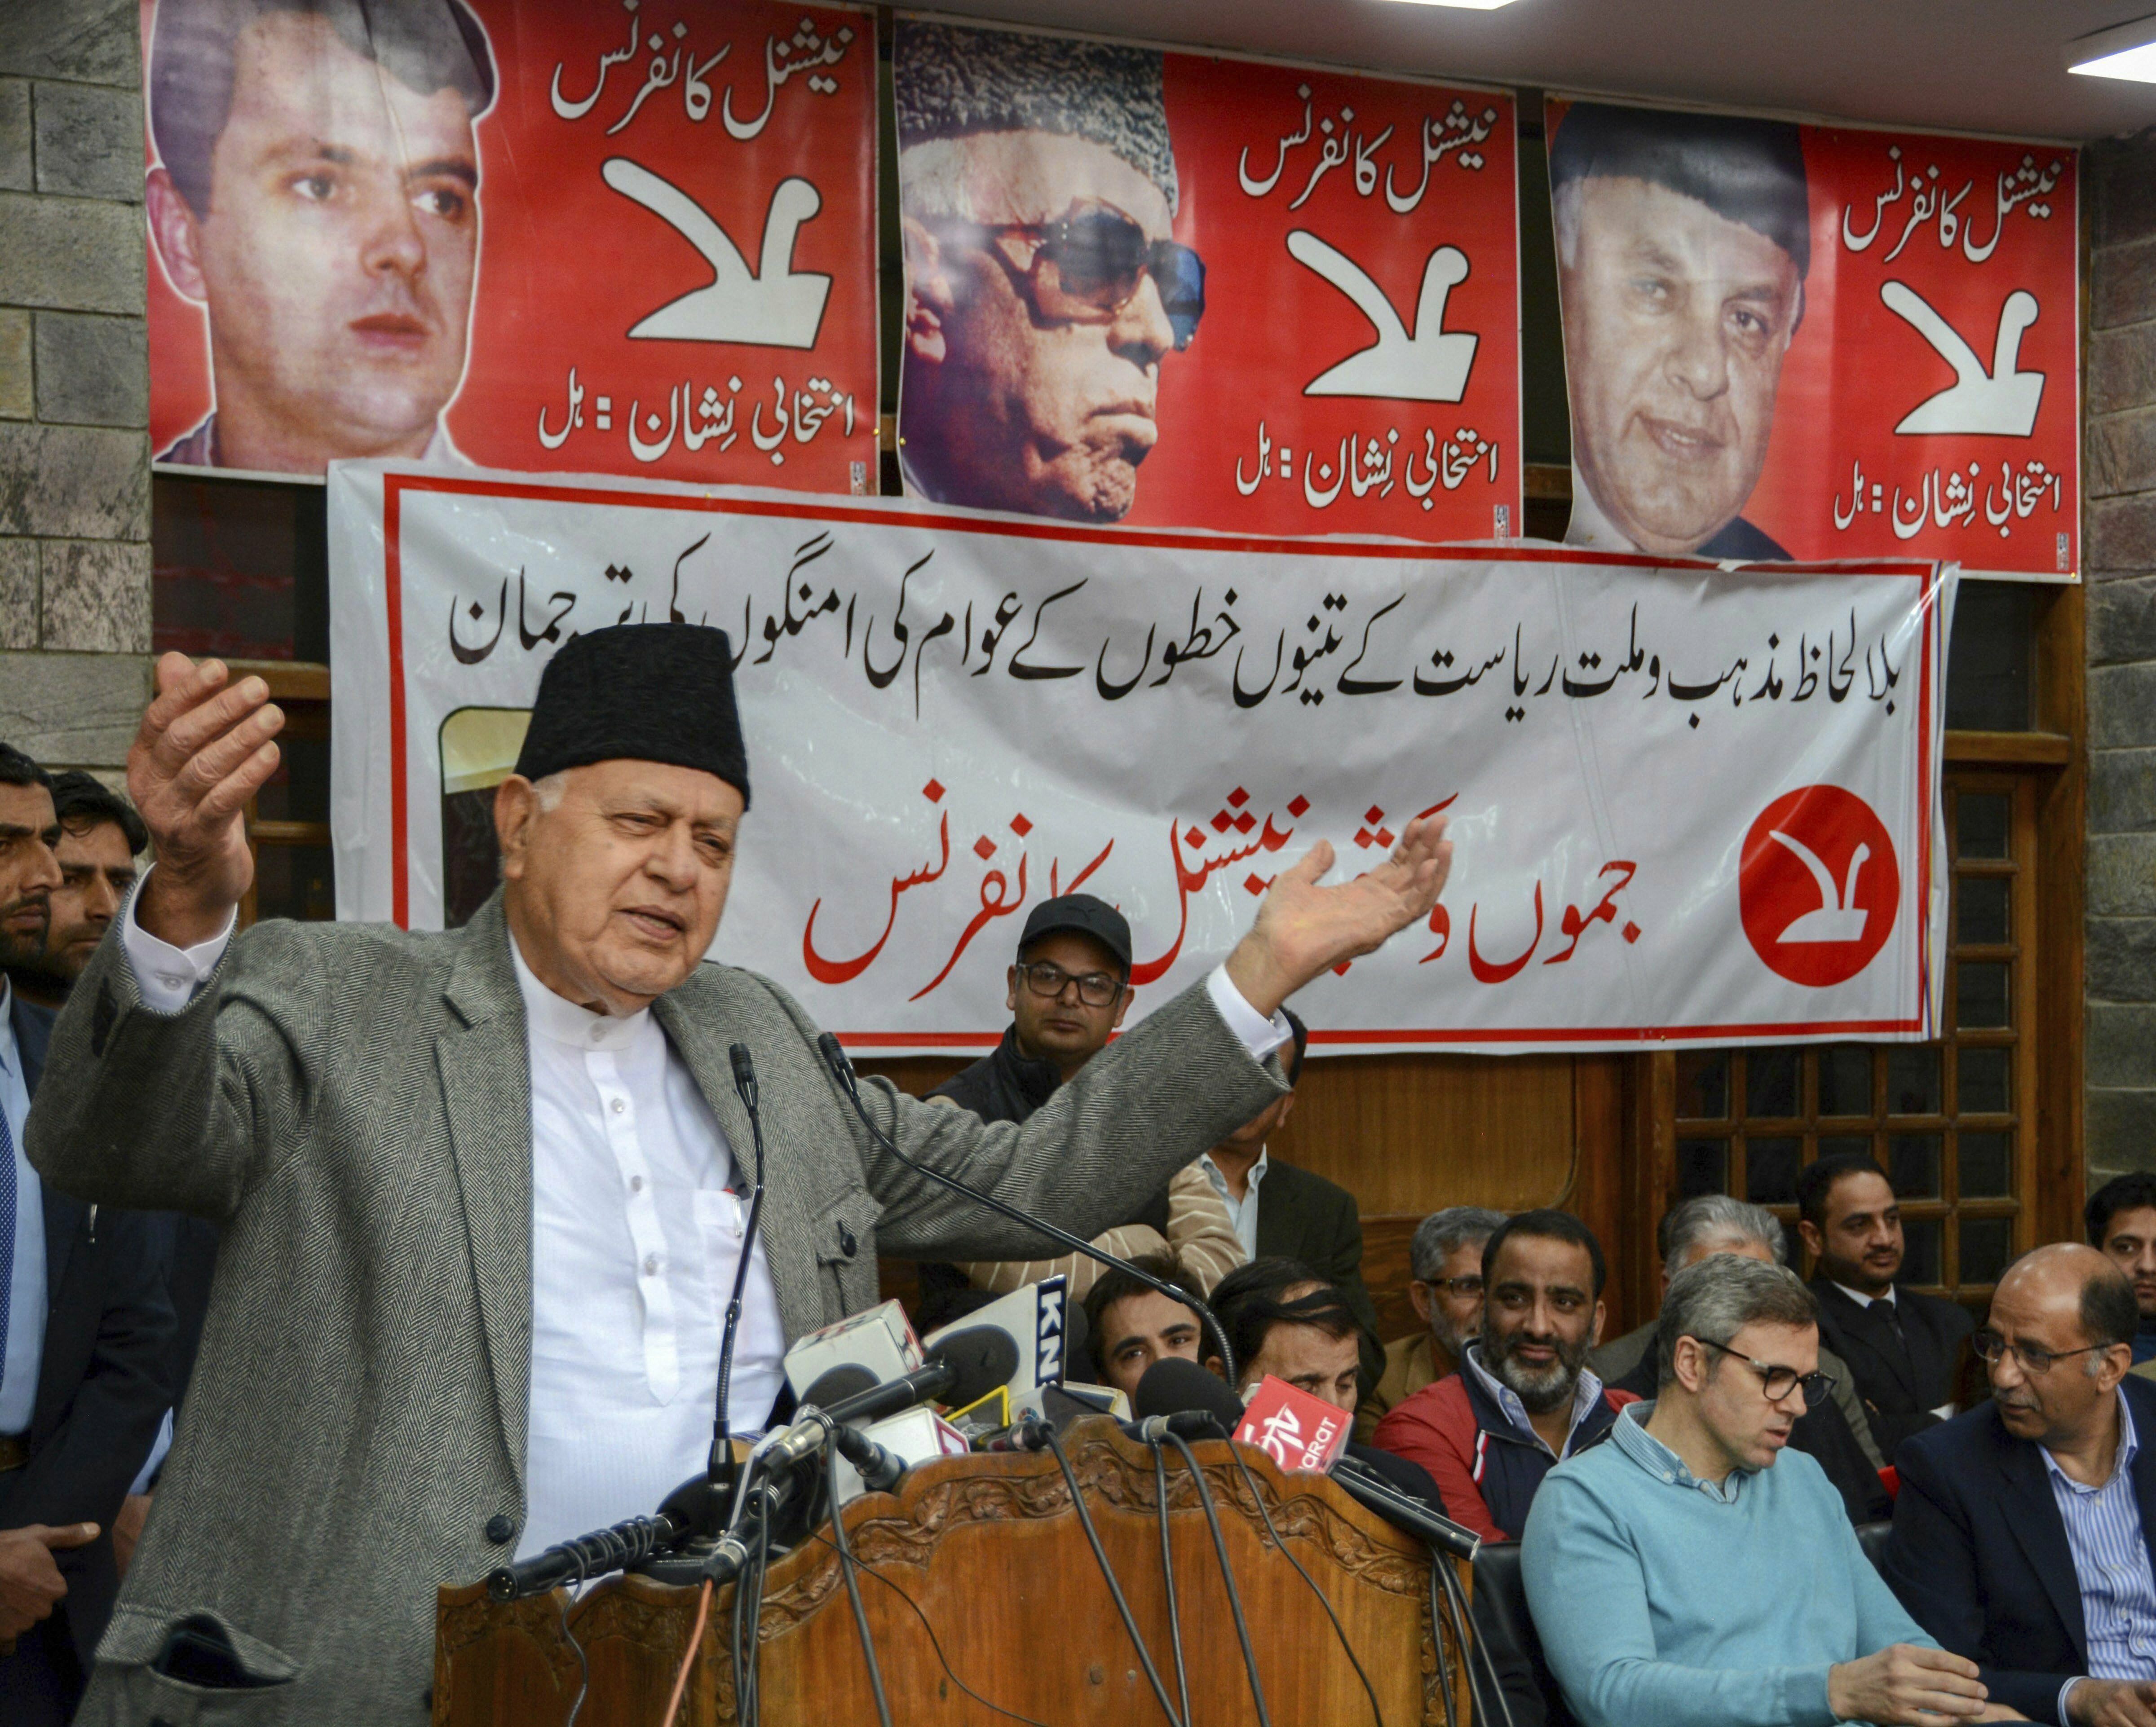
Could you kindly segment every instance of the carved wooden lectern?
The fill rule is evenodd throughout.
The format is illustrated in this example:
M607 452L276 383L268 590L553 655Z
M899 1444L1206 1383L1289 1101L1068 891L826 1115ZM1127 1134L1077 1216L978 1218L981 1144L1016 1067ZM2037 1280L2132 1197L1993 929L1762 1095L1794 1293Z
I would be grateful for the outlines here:
M891 1715L898 1727L984 1727L1019 1716L1052 1727L1139 1727L1161 1711L1050 1454L971 1455L927 1464L909 1473L895 1494L864 1494L844 1514ZM1450 1631L1431 1622L1429 1552L1318 1477L1283 1474L1246 1447L1247 1478L1222 1441L1193 1447L1214 1499L1272 1721L1285 1727L1372 1722L1372 1702L1312 1585L1322 1591L1377 1694L1387 1727L1443 1724L1448 1679L1460 1722L1469 1719L1466 1677ZM557 1595L498 1606L477 1583L440 1589L433 1719L439 1727L554 1727L566 1720L581 1677ZM866 1667L829 1527L770 1566L758 1632L762 1714L771 1727L847 1727L875 1719ZM631 1576L602 1581L567 1613L590 1675L578 1727L659 1727L693 1626L697 1592ZM1176 1690L1152 1453L1101 1417L1074 1424L1064 1443L1096 1529L1170 1697ZM1219 1560L1188 1468L1173 1447L1166 1453L1169 1536L1192 1719L1212 1724L1257 1719ZM684 1727L715 1727L736 1721L731 1586L716 1594L679 1718ZM1250 1489L1252 1481L1286 1553L1273 1542Z

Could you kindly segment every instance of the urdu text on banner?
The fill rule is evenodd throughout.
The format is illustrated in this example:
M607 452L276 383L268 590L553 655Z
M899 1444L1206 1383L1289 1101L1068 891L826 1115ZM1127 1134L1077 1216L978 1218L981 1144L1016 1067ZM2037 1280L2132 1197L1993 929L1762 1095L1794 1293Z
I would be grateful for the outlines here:
M1474 550L1073 526L921 504L341 463L329 494L335 728L331 807L339 915L432 928L463 922L495 887L493 790L511 770L547 658L578 631L673 618L730 633L754 790L715 956L771 976L855 1048L985 1050L1005 1026L1006 970L1029 907L1080 886L1120 906L1132 925L1140 1015L1217 964L1249 923L1271 878L1322 838L1349 873L1380 859L1416 815L1446 812L1458 848L1452 879L1433 917L1297 997L1321 1050L1620 1048L1650 1043L1923 1038L1935 1030L1944 930L1939 787L1943 658L1957 574L1921 562L1720 570L1559 548Z
M2070 579L2080 571L2077 153L2068 146L1818 126L1755 117L1552 100L1546 111L1573 443L1572 543L1607 550L1752 561L1915 556L1959 562L1969 571Z
M875 233L876 38L870 8L742 0L408 0L394 6L341 0L285 12L196 0L141 0L146 83L151 448L162 463L319 477L331 459L405 456L449 465L608 472L844 493L875 491L878 408Z
M901 14L895 28L893 70L906 295L901 334L900 455L908 493L936 501L1074 520L1291 534L1387 533L1432 541L1517 537L1522 497L1516 104L1508 92L1392 79Z

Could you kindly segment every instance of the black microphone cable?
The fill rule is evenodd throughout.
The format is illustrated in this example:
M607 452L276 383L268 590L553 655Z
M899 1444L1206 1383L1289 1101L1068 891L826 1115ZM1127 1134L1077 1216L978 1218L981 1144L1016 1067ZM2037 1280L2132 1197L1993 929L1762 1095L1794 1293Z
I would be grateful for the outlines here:
M1215 1503L1194 1453L1182 1434L1170 1428L1165 1437L1178 1448L1190 1471L1202 1509L1206 1519L1225 1588L1253 1698L1259 1727L1272 1727L1238 1589L1235 1581Z
M1153 1457L1163 1579L1182 1719L1188 1724L1191 1719L1186 1663L1181 1636L1171 1540L1168 1486L1163 1445L1157 1439L1150 1446Z
M818 1047L834 1081L875 1143L906 1167L951 1191L1098 1263L1131 1275L1149 1289L1189 1308L1220 1358L1229 1381L1233 1382L1236 1365L1224 1328L1204 1300L1100 1248L1089 1241L942 1172L904 1152L869 1114L860 1095L858 1078L835 1035L825 1032L818 1038Z
M876 1567L857 1555L855 1563L859 1571L881 1584L903 1601L919 1622L945 1675L963 1694L985 1709L1028 1727L1047 1727L1045 1724L997 1704L972 1688L955 1670L927 1613L911 1594ZM835 1547L834 1543L819 1532L812 1531L809 1538L824 1545Z
M1485 1641L1478 1635L1470 1637L1471 1611L1449 1556L1433 1546L1431 1553L1433 1572L1447 1595L1455 1636L1478 1714L1485 1724L1501 1721L1503 1727L1516 1727L1507 1699ZM1474 1662L1480 1656L1488 1687L1486 1696L1475 1678Z
M1445 1727L1457 1727L1451 1669L1444 1649L1447 1622L1440 1583L1436 1573L1441 1555L1431 1552L1431 1572L1427 1582L1427 1603L1430 1619L1432 1647L1435 1656ZM1467 1659L1464 1648L1460 1652L1463 1663ZM1490 1727L1486 1716L1482 1727ZM1469 1674L1472 1693L1472 1673Z
M829 1430L825 1453L830 1517L841 1572L861 1646L880 1727L893 1727L874 1641L855 1570L855 1562L846 1527L839 1490L839 1452L834 1442L837 1425L819 1411L816 1417Z
M1384 1717L1373 1683L1360 1661L1328 1597L1289 1548L1271 1520L1256 1479L1231 1439L1228 1446L1229 1454L1240 1473L1268 1535L1317 1597L1326 1613L1342 1647L1368 1696L1377 1727L1384 1727ZM1434 1642L1440 1646L1440 1659L1442 1663L1441 1641L1434 1632ZM1448 1719L1447 1727L1455 1727Z
M1158 1700L1171 1727L1188 1727L1185 1718L1176 1712L1138 1627L1085 1502L1082 1489L1059 1437L1050 1428L1046 1434L1048 1448L1056 1458L1070 1492L1073 1509L1091 1546L1111 1597ZM1270 1727L1260 1709L1260 1727Z

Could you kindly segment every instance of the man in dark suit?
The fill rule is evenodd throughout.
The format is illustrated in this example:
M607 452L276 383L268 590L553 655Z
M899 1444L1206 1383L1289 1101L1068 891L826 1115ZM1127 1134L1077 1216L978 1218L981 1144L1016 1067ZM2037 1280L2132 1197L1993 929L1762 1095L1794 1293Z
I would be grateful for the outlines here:
M1977 1662L1990 1699L2034 1720L2085 1727L2147 1727L2156 1721L2156 1578L2149 1540L2156 1527L2156 1387L2128 1374L2138 1314L2131 1282L2096 1248L2067 1243L2040 1248L2019 1261L1999 1282L1978 1349L1989 1364L1993 1400L1910 1440L1897 1454L1901 1487L1883 1572L1909 1611L1945 1648Z
M1292 1044L1281 1052L1289 1092L1199 1160L1198 1166L1224 1202L1247 1259L1291 1259L1311 1268L1325 1284L1337 1290L1358 1320L1361 1393L1367 1397L1384 1371L1384 1355L1374 1308L1361 1274L1363 1243L1358 1204L1353 1193L1313 1173L1270 1157L1267 1141L1284 1126L1292 1110L1308 1038L1307 1026L1291 1011L1284 1012L1292 1032Z
M20 999L0 976L0 1718L13 1727L64 1723L78 1699L118 1588L110 1529L131 1480L148 1453L169 1398L167 1356L174 1320L167 1292L170 1225L135 1214L105 1213L44 1186L23 1155L24 1123L44 1064L53 1015ZM44 774L22 754L0 744L0 966L37 960L45 946L50 893L63 879L53 849L59 826Z
M1853 1371L1875 1440L1891 1460L1902 1440L1949 1416L1959 1352L1974 1323L1959 1304L1896 1285L1904 1256L1904 1236L1897 1203L1885 1175L1870 1156L1845 1154L1820 1158L1801 1172L1798 1185L1800 1234L1815 1262L1811 1289L1820 1303L1822 1340Z

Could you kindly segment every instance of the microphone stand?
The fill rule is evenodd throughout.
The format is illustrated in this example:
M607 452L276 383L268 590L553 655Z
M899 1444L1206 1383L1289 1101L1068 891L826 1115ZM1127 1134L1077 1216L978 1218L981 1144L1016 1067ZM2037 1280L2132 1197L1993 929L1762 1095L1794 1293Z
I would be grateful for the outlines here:
M825 1033L819 1037L818 1048L836 1084L875 1143L900 1162L939 1185L1107 1268L1123 1272L1148 1289L1190 1308L1220 1358L1231 1387L1237 1366L1223 1326L1204 1301L1073 1233L918 1161L904 1152L870 1115L860 1095L858 1077L834 1034Z
M728 1416L731 1379L747 1279L757 1236L764 1195L765 1148L758 1105L758 1090L751 1053L746 1043L737 1042L730 1046L729 1054L736 1086L751 1123L756 1171L737 1269L726 1317L718 1373L713 1438L707 1461L706 1478L715 1494L721 1499L732 1493L737 1482Z

